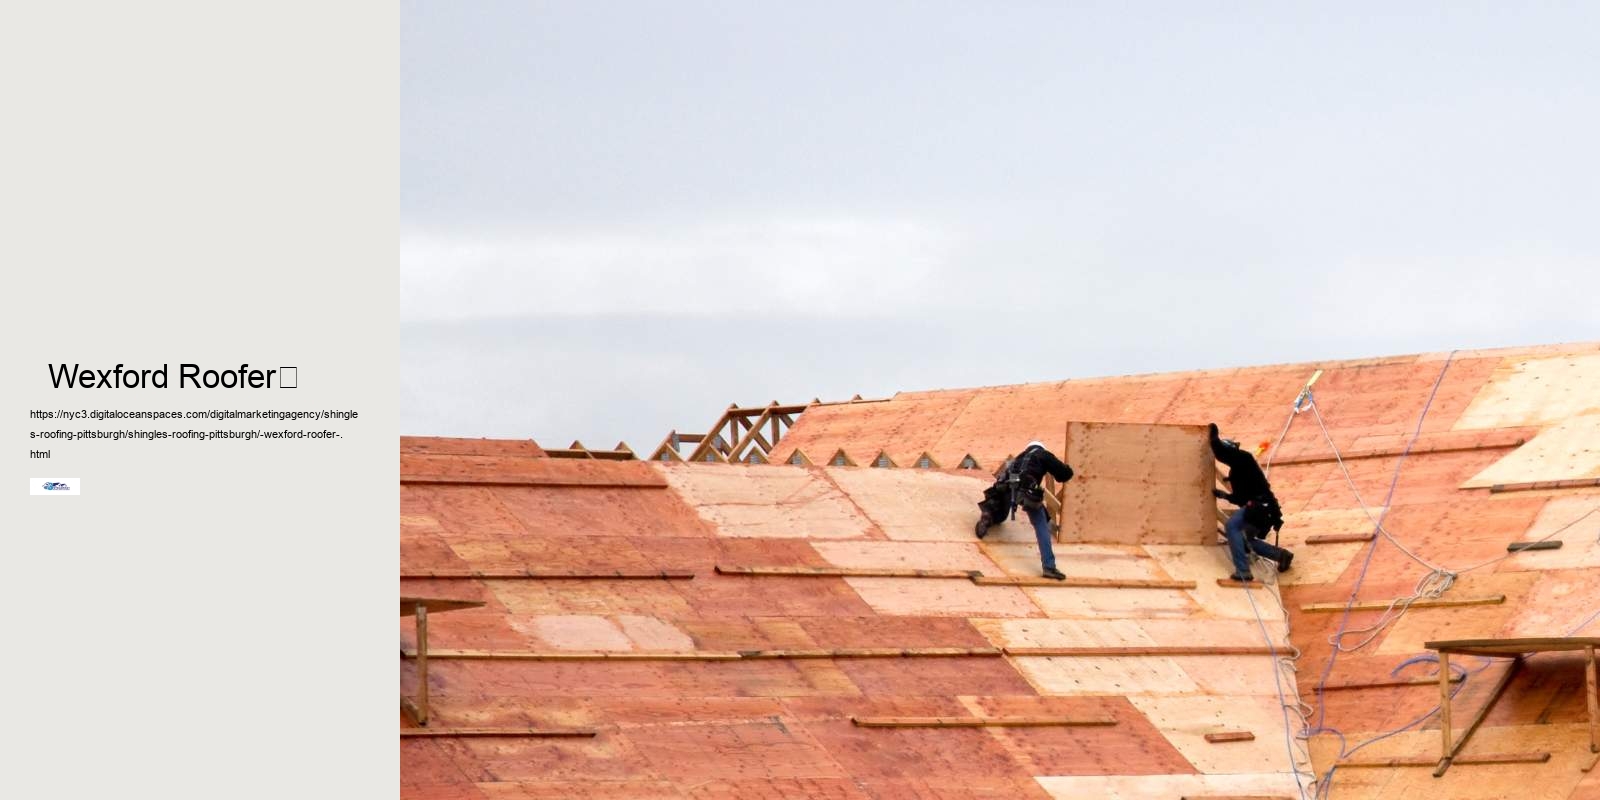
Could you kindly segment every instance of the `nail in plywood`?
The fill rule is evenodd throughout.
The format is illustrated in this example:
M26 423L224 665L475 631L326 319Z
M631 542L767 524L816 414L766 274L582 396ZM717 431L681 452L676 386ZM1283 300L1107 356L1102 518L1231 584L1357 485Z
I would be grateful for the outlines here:
M1210 492L1215 482L1215 468L1204 428L1198 426L1152 425L1071 422L1067 427L1067 447L1063 460L1073 467L1076 476L1064 486L1061 539L1070 542L1205 544L1211 539L1217 502Z
M1118 723L1114 717L1106 716L1073 718L1065 717L997 717L985 718L963 717L862 717L852 716L851 721L856 727L877 728L961 728L1044 727L1082 727L1113 726Z

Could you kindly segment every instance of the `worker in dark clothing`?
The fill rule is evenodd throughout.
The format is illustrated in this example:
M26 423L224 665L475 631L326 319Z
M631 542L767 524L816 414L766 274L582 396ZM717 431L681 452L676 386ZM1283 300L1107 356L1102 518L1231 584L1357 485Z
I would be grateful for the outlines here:
M985 492L985 499L979 503L981 514L974 531L979 539L984 538L991 526L1003 523L1009 517L1014 518L1016 507L1021 505L1033 526L1041 555L1043 577L1064 581L1066 576L1057 569L1053 551L1049 513L1044 504L1044 491L1040 483L1046 473L1062 484L1072 478L1073 470L1043 446L1042 442L1032 441L1019 455L1007 462L993 486Z
M1229 467L1228 481L1231 492L1214 489L1215 496L1239 507L1225 524L1224 529L1233 565L1232 579L1244 582L1252 580L1249 551L1275 561L1279 572L1289 571L1294 553L1264 541L1268 530L1280 530L1283 524L1282 512L1266 477L1254 456L1239 447L1237 443L1219 437L1218 427L1214 423L1209 426L1209 444L1216 459ZM1259 451L1265 453L1266 442Z

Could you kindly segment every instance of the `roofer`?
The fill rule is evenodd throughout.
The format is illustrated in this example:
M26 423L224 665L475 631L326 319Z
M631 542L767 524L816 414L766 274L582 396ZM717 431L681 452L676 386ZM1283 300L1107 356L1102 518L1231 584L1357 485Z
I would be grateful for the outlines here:
M1022 507L1033 526L1040 551L1043 577L1064 581L1065 575L1057 569L1053 551L1049 513L1044 504L1044 491L1040 483L1045 473L1063 483L1071 479L1073 470L1043 446L1040 441L1032 441L1022 452L1003 466L994 485L985 491L984 500L979 502L980 517L975 527L976 536L982 540L992 526L1001 524L1009 517L1014 519L1017 506Z
M1279 572L1289 571L1294 553L1265 541L1268 530L1280 530L1283 524L1282 512L1265 475L1252 454L1240 448L1235 441L1219 438L1218 426L1209 424L1209 442L1215 458L1229 467L1228 481L1232 492L1213 489L1214 496L1239 507L1225 523L1224 529L1233 565L1232 579L1246 583L1253 579L1248 553L1252 552L1275 562ZM1270 444L1263 441L1257 448L1256 455L1264 455Z

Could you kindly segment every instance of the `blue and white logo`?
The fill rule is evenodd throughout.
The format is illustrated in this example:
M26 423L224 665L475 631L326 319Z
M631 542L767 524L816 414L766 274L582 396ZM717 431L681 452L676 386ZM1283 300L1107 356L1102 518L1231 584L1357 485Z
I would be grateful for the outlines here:
M69 496L76 496L81 494L81 481L76 478L30 478L30 495Z

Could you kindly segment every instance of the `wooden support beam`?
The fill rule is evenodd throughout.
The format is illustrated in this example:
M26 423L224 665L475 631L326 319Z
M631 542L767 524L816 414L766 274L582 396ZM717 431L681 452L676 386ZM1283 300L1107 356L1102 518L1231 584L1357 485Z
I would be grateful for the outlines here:
M1453 607L1498 604L1506 602L1504 594L1473 597L1455 598L1424 598L1413 601L1408 608ZM1300 606L1301 612L1316 613L1343 612L1346 607L1346 603L1317 603ZM1391 602L1358 601L1348 607L1353 611L1385 610L1391 606Z
M1000 657L1005 654L1000 648L988 647L926 647L922 648L844 648L822 649L783 649L739 651L739 657L746 659L816 659L839 658L904 658L955 657Z
M535 580L686 580L695 578L695 572L680 570L637 571L603 571L587 572L565 571L539 571L532 569L447 569L419 570L403 570L400 577L404 579L462 580L467 579L506 580L530 579Z
M675 651L653 652L624 651L499 651L457 649L428 651L428 658L435 660L562 661L727 661L738 660L742 657L736 652L714 651ZM416 651L404 651L404 656L410 658L418 657Z
M739 566L718 564L715 568L716 574L729 575L803 577L890 577L956 579L971 579L974 573L966 570L943 570L896 568L854 568L811 566Z
M844 648L776 649L734 651L500 651L456 649L430 650L427 655L429 659L521 661L721 661L777 659L800 660L807 659L924 658L1001 657L1005 654L999 647L947 647L885 648ZM404 657L416 658L416 651L401 651Z
M1501 753L1459 756L1452 763L1457 766L1466 765L1513 764L1520 763L1544 763L1549 761L1551 754L1546 751L1517 753ZM1344 768L1431 767L1437 765L1438 759L1430 756L1407 756L1400 757L1365 759L1349 759L1336 762L1336 766Z
M1087 727L1113 726L1118 723L1114 717L1089 717L1081 718L1020 716L1016 717L975 718L963 717L861 717L851 716L852 723L857 727L874 728L977 728L1000 727Z
M1490 487L1490 493L1499 493L1517 491L1565 489L1572 488L1585 488L1593 486L1600 486L1600 478L1577 478L1573 479L1538 481L1532 481L1502 484L1496 484Z
M1375 534L1371 533L1353 533L1349 534L1317 534L1306 537L1305 544L1312 545L1364 542L1368 542L1372 540Z
M1563 541L1555 539L1540 541L1521 541L1509 543L1507 547L1507 552L1515 552L1560 549L1563 545Z
M1177 800L1295 800L1289 795L1183 795Z
M1209 646L1158 645L1154 646L1068 647L1005 647L1004 652L1007 656L1022 657L1130 657L1153 656L1205 656L1272 655L1274 650L1265 645L1257 646ZM1287 647L1281 647L1276 651L1281 653Z
M1218 586L1236 588L1263 588L1267 585L1262 582L1258 581L1241 582L1230 578L1219 578L1216 582Z
M598 732L591 729L547 729L525 728L401 728L400 733L401 738L433 737L526 737L549 738L594 738Z
M415 661L418 680L418 697L414 707L416 712L415 717L419 725L427 726L429 719L428 633L427 620L428 605L424 602L417 602L414 607L415 631L417 646Z
M1320 687L1324 691L1349 690L1357 690L1375 688L1402 687L1411 686L1435 686L1438 678L1430 676L1413 678L1401 678L1363 682L1350 682L1339 684L1331 684ZM1453 675L1448 679L1452 682L1460 682L1461 676Z
M1589 720L1590 746L1591 752L1600 753L1600 682L1597 682L1597 668L1595 647L1591 645L1584 648L1585 662L1585 674Z
M1204 735L1204 739L1209 743L1223 743L1245 741L1252 741L1256 738L1253 733L1249 731L1227 731L1229 732L1208 733Z
M1438 761L1433 776L1437 778L1442 776L1459 756L1459 754L1501 696L1512 677L1523 664L1520 656L1512 659L1492 689L1484 704L1478 711L1452 747L1448 748L1444 757ZM1449 738L1449 697L1447 685L1447 654L1440 653L1440 687L1444 698L1441 713L1441 723L1445 730L1446 742Z
M1114 579L1083 577L1069 577L1063 580L1057 580L1040 577L1011 577L974 575L971 580L978 585L1034 586L1047 587L1095 588L1134 588L1157 589L1195 589L1197 585L1194 581L1143 579Z

